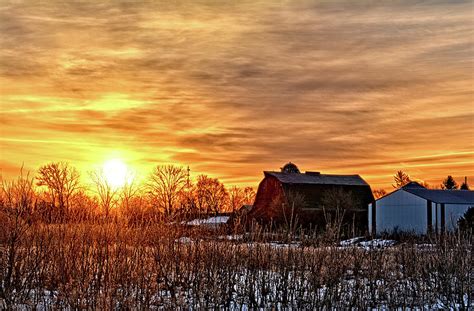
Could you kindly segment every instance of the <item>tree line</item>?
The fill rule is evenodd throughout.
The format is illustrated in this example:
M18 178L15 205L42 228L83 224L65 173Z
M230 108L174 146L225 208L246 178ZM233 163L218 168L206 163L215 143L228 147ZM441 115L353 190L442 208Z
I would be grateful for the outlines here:
M460 186L454 179L451 175L448 175L442 182L439 186L433 186L424 181L417 181L420 185L426 188L431 189L456 190L470 190L468 183L466 178ZM395 189L398 189L415 180L410 177L407 173L402 170L398 170L393 176L394 182L391 186ZM373 192L375 199L380 198L388 193L383 189L374 189Z
M81 175L75 167L66 162L52 162L40 167L34 176L29 172L25 174L22 169L17 180L7 181L2 178L0 204L4 207L8 206L22 209L24 213L34 211L35 217L47 222L65 222L73 219L79 221L99 217L106 218L124 216L133 221L155 218L168 221L180 220L203 215L216 214L222 212L232 212L240 209L243 205L252 204L256 193L252 187L227 187L218 179L202 174L197 176L195 180L191 178L189 168L172 165L161 165L155 166L144 182L139 184L134 178L128 178L126 183L120 187L114 187L101 171L95 171L88 173L92 182L91 186L86 186L80 182Z
M81 175L78 170L67 162L51 162L40 167L34 176L29 172L25 175L22 169L18 179L10 182L1 179L1 204L20 205L31 201L31 209L35 211L35 215L47 222L61 222L73 219L82 220L102 216L106 218L121 216L125 216L133 221L141 221L152 218L159 218L169 221L185 219L202 215L216 214L222 212L233 212L245 205L253 204L256 193L252 187L226 187L219 179L200 174L195 179L191 178L189 168L173 165L159 165L155 166L144 182L139 184L131 175L123 186L115 187L109 182L102 171L89 172L89 176L92 182L88 187L80 182ZM418 182L426 188L438 188L450 190L469 190L469 186L466 180L459 186L450 174L442 182L439 187L433 187L425 182ZM414 180L406 172L399 170L394 175L393 188L400 188ZM388 193L383 189L373 189L374 198L378 198Z

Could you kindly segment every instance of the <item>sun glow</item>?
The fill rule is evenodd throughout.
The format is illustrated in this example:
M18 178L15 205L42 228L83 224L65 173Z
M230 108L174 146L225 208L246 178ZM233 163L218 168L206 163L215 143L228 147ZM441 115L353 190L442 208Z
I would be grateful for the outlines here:
M128 179L129 171L126 164L122 160L118 159L113 159L106 161L103 165L103 172L106 180L110 186L118 188L118 187L122 187L127 183Z

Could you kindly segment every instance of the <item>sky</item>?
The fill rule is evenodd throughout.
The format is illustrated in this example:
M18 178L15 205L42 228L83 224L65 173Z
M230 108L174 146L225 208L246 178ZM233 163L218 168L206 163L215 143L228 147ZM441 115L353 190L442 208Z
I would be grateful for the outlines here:
M473 2L464 1L159 1L155 2L85 1L80 3L47 1L0 2L0 167L3 178L17 176L21 165L34 172L39 166L52 161L68 161L84 174L111 158L120 158L143 177L156 165L170 164L190 166L192 174L208 174L230 185L257 185L266 170L276 170L290 160L302 169L337 174L359 174L374 188L390 189L395 171L402 169L415 178L437 185L450 173L460 182L467 176L474 183L474 105Z

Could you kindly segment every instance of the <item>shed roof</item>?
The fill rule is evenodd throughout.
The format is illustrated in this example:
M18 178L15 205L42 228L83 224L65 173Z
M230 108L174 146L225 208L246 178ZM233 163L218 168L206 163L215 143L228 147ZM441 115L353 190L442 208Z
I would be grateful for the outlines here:
M281 183L288 184L314 184L337 185L362 186L370 186L358 175L337 175L321 174L317 172L295 173L286 173L270 171L264 171L265 176L272 176L278 179Z
M414 188L408 187L406 188L402 188L406 191L413 194L436 203L443 204L474 204L474 191L464 190L438 190L422 188Z
M402 187L404 189L409 188L426 189L425 187L421 185L418 182L412 181L408 183Z

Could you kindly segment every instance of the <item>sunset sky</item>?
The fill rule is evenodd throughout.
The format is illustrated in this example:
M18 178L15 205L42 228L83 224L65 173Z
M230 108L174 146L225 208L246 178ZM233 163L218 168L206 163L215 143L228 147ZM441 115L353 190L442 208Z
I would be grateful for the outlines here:
M143 176L156 164L190 165L193 174L203 173L219 178L227 184L256 186L264 170L276 170L290 160L304 170L316 170L325 173L359 174L375 188L390 189L394 172L401 168L414 177L436 185L450 173L460 182L467 175L474 186L474 24L473 2L465 1L168 1L148 3L111 1L75 3L47 1L0 3L0 132L1 172L4 177L17 176L20 166L33 170L50 161L68 161L84 173L112 158L120 158Z

